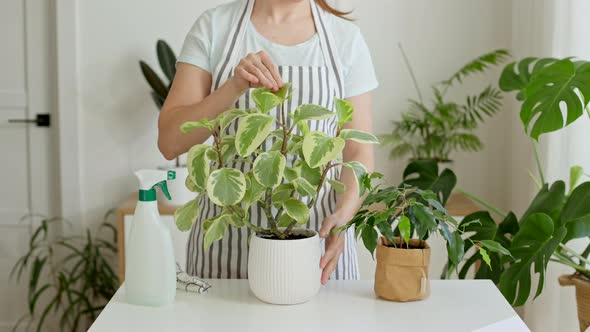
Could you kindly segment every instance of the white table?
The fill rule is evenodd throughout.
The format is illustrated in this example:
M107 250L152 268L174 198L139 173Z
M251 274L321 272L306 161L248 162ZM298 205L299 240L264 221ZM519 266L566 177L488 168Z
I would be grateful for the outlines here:
M433 280L431 284L432 293L428 299L419 302L401 303L385 301L374 297L373 281L330 281L315 298L305 304L289 306L271 305L260 302L250 293L247 280L208 280L213 286L208 293L200 295L178 290L175 303L167 307L155 308L135 306L125 303L124 284L118 291L90 329L89 332L139 331L143 332L182 331L238 331L275 332L298 331L352 331L414 331L460 332L465 331L530 331L524 324L490 280Z

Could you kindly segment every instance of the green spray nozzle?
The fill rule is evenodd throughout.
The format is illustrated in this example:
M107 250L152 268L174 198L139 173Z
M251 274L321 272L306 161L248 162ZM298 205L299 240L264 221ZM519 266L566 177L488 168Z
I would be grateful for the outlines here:
M173 180L177 177L175 171L151 170L140 170L135 173L138 178L140 182L139 201L156 201L156 188L160 188L168 200L172 199L171 198L167 185L167 180Z

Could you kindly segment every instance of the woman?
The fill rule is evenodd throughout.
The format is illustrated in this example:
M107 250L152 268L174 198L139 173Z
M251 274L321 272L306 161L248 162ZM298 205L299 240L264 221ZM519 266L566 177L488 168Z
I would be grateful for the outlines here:
M182 123L206 117L210 119L232 107L246 109L253 106L250 96L251 88L262 87L277 90L286 82L292 82L293 99L286 106L291 113L298 104L313 103L333 109L334 98L348 99L355 107L354 119L347 127L371 131L371 91L378 86L368 49L358 29L344 17L345 13L332 8L323 0L238 0L205 12L196 22L188 34L178 60L176 76L167 99L160 114L158 146L166 159L172 159L209 138L205 130L196 130L187 136L178 130ZM326 185L312 211L307 226L316 229L325 239L325 249L320 265L323 270L321 280L324 285L330 276L336 279L359 279L354 234L348 232L345 236L329 235L330 230L349 221L360 205L357 183L351 171L347 168L329 174L346 184L347 191L337 197L334 191ZM223 240L213 244L207 253L203 249L203 235L200 222L221 212L205 197L200 201L201 209L200 215L191 232L187 249L187 270L189 274L212 278L247 278L247 230L230 228ZM357 160L373 169L373 149L369 146L348 141L342 155L344 161ZM323 130L334 136L335 128L330 121L320 121L314 130ZM264 214L253 209L251 219L266 226ZM233 167L247 170L250 165L235 163Z

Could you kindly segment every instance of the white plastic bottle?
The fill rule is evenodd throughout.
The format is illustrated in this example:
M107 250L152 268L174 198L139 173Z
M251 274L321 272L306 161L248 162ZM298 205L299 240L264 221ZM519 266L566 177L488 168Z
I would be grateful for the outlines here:
M140 170L134 173L140 181L139 197L131 225L129 240L126 247L125 282L126 299L128 303L146 306L162 306L170 304L174 301L176 290L176 268L171 233L162 221L159 213L156 198L156 187L160 188L169 200L170 198L166 183L167 179L173 180L176 174L172 171L154 170Z

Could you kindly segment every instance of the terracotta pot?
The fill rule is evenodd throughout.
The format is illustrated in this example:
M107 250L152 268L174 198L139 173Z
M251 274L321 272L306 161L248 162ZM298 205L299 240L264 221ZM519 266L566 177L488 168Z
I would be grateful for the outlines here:
M426 299L430 294L429 268L431 251L426 241L410 239L410 249L403 249L392 247L390 242L386 238L381 237L377 246L376 259L377 263L376 268L374 289L377 296L387 300L401 302L416 301ZM394 238L398 247L401 245L401 238Z
M578 274L574 274L570 275L563 275L559 277L559 282L561 286L575 286L577 307L578 309L578 315L580 331L585 331L590 325L590 281Z

